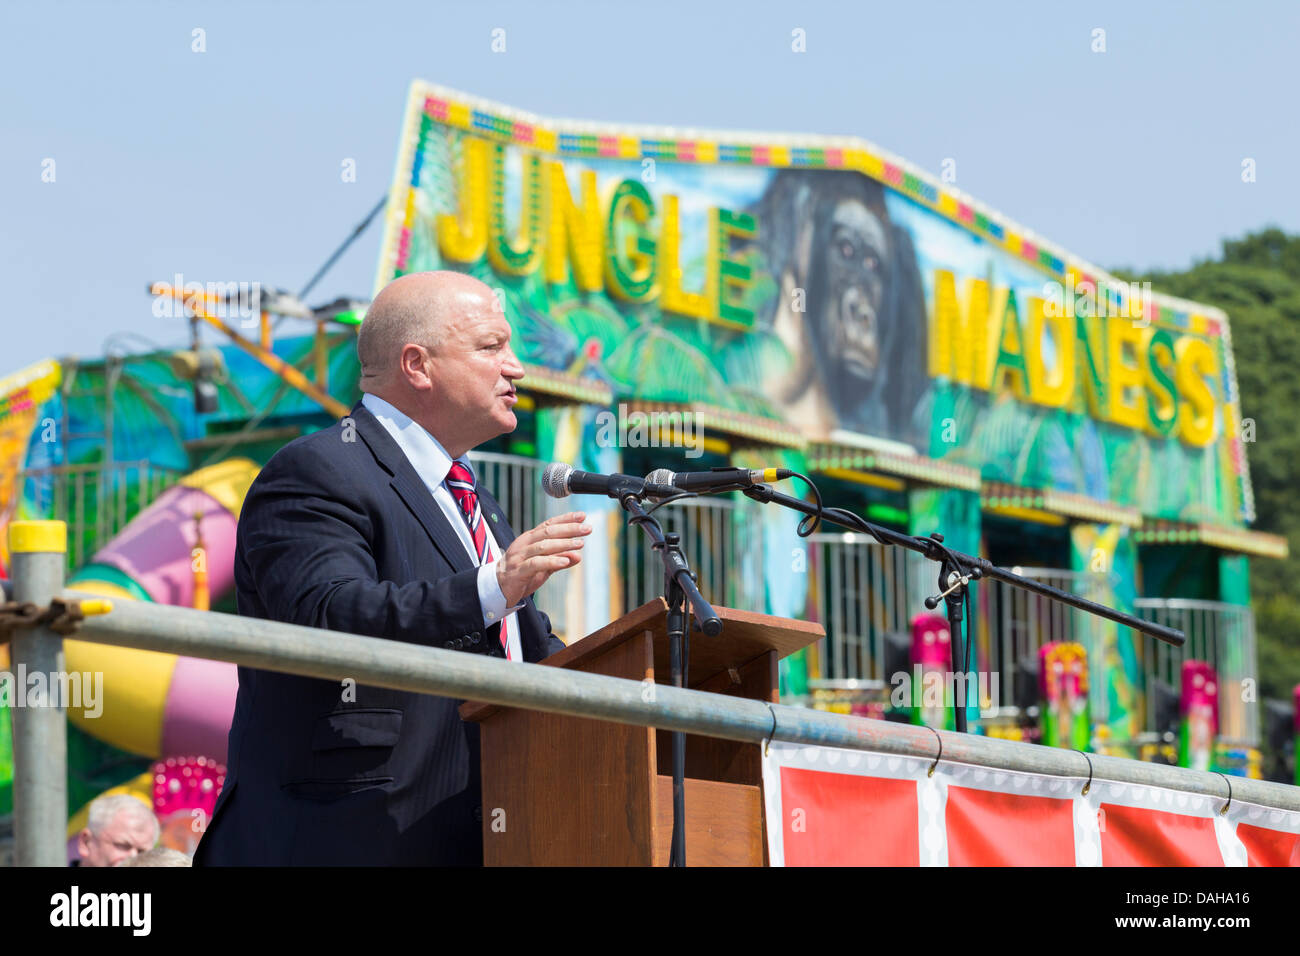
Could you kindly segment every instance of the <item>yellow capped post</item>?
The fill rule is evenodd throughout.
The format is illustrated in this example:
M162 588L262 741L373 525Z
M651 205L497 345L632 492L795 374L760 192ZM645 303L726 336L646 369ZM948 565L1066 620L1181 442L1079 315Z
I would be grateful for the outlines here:
M12 521L8 526L8 545L10 554L49 553L65 554L67 550L67 531L65 522L53 520Z
M14 861L17 866L63 867L66 862L67 766L67 731L66 704L58 695L41 694L12 709ZM63 521L16 521L9 523L10 600L47 610L64 589L67 531ZM45 625L19 628L11 638L11 665L15 673L46 676L47 687L56 688L66 676L62 636Z

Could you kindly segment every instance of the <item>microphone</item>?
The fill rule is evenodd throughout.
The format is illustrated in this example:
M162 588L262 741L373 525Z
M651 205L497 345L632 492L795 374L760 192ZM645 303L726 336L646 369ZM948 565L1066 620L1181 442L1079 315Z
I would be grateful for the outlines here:
M548 465L541 476L542 489L549 497L562 498L574 494L602 494L612 498L620 499L630 494L639 499L646 497L646 480L623 474L606 475L575 470L568 464L556 462Z
M674 487L678 490L700 492L727 490L791 478L796 474L788 469L771 468L754 470L733 468L716 468L706 472L694 472L676 473L666 469L658 469L650 473L645 479L648 484Z

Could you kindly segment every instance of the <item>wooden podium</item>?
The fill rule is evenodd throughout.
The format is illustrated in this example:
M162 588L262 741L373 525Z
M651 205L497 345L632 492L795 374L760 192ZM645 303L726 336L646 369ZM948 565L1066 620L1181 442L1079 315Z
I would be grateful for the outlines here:
M668 865L672 824L671 736L669 731L467 701L459 710L463 719L481 723L484 847L485 865ZM688 865L762 865L766 864L759 745L686 735L685 822L686 857ZM718 607L723 634L711 639L696 631L690 635L688 683L693 689L776 702L778 690L777 661L825 636L821 625ZM543 661L542 665L669 685L666 603L659 597Z

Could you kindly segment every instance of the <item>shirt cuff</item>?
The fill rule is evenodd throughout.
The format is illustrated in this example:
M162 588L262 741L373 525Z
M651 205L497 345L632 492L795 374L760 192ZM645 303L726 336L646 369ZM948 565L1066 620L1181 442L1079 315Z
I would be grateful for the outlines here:
M525 605L521 604L510 607L506 607L506 600L501 590L496 572L495 561L480 566L477 580L478 590L485 627L490 627L500 622L507 616L521 609Z

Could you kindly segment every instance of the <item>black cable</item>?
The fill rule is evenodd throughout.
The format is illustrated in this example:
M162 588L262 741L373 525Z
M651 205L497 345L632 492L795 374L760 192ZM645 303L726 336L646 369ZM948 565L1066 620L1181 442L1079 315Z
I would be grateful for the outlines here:
M812 493L817 514L803 516L797 527L797 535L805 538L815 532L823 519L823 515L841 517L852 522L858 522L863 520L858 516L841 509L824 509L819 489L813 481L801 473L792 472L790 477L799 478L808 486ZM709 488L704 494L719 494L745 490L756 486L739 482ZM686 497L698 497L702 492L683 492L663 499L646 512L652 511L665 504ZM868 528L863 528L882 544L887 544Z
M299 300L304 299L309 292L334 264L338 259L369 225L376 215L383 209L387 202L387 194L385 194L365 218L326 261L298 294Z
M1227 786L1228 792L1227 803L1219 810L1220 815L1226 815L1230 807L1233 798L1231 782L1228 776L1218 771L1214 771L1223 778Z
M693 616L693 609L689 601L684 601L685 613L685 624L683 636L682 655L682 673L683 689L689 689L689 666L690 638Z
M1088 766L1088 779L1081 792L1081 795L1085 796L1089 794L1093 778L1093 767L1091 763L1091 759L1085 751L1079 750L1077 752L1084 756Z
M869 523L859 515L841 508L825 508L820 493L815 483L805 475L796 472L791 475L803 481L811 491L814 499L815 514L803 516L795 532L801 537L807 537L816 532L821 522L827 519L840 523L854 526L862 533L868 534L872 539L883 545L893 544L882 538Z
M663 498L648 508L644 509L647 515L651 514L656 510L666 504L686 498L694 498L699 497L699 493L690 491L683 491L676 494Z
M971 581L968 581L963 590L963 595L965 612L964 617L965 632L964 661L964 673L968 675L971 673L972 641L972 626L970 596ZM977 679L976 683L977 695L977 705L983 705L978 696L979 683ZM969 691L966 695L969 701Z
M817 513L813 515L805 515L800 521L796 529L797 537L808 537L816 531L822 520L822 516L826 513L819 490L813 481L806 476L797 472L792 475L803 481L812 492Z
M663 529L659 522L650 515L649 508L644 515L629 514L626 523L629 526L645 523L651 524L659 530L661 535L663 534Z
M942 757L942 739L937 730L925 723L924 726L931 730L935 734L938 745L938 751L935 758L928 771L927 776L932 777Z

